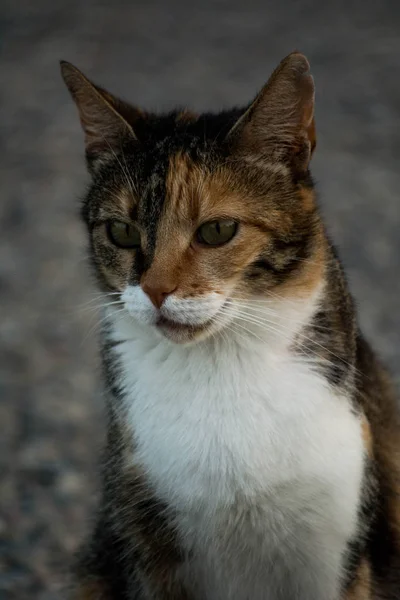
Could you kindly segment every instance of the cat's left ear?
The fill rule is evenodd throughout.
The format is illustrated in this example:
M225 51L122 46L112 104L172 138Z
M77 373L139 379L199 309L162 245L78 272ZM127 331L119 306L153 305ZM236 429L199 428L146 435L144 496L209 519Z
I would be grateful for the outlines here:
M314 85L313 78L310 73L310 66L305 56L297 52L293 52L284 59L275 70L266 84L246 111L239 119L230 131L227 139L233 151L243 154L254 154L269 161L290 163L294 170L300 172L306 171L316 143L314 115Z
M96 162L100 161L111 154L119 152L126 138L137 140L133 127L136 120L144 116L140 111L118 99L108 92L92 83L80 70L70 63L61 60L61 70L64 81L78 108L81 124L85 134L86 155L89 167L92 171L96 166Z

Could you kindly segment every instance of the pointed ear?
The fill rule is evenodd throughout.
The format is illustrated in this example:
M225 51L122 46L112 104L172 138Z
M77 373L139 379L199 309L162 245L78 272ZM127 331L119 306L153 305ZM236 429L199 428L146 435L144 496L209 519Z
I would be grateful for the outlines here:
M314 113L314 83L310 71L310 66L304 55L294 52L285 58L275 70L269 80L247 110L237 122L228 134L228 140L240 153L254 153L269 160L291 163L295 170L306 171L316 143Z
M121 147L124 139L128 136L132 139L137 139L132 126L135 120L143 115L139 111L119 100L109 93L91 82L74 65L61 60L61 71L64 81L72 96L78 108L81 124L85 134L85 143L88 162L91 167L99 159L118 151Z

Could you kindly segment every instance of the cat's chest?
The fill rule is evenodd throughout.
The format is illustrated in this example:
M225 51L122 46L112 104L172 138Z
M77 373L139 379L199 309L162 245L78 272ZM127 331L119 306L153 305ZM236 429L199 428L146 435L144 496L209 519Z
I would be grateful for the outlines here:
M167 504L186 557L181 575L193 598L201 600L266 600L299 597L314 599L335 598L339 582L340 562L348 541L355 534L363 465L363 452L359 422L352 412L348 399L332 392L322 377L287 352L270 352L258 347L248 354L235 345L227 345L218 352L212 347L185 348L137 341L117 345L125 417L133 437L135 450L131 460L142 468L157 496Z
M138 340L118 346L127 420L135 440L135 456L131 458L143 467L159 495L176 508L185 510L206 505L211 510L234 503L239 493L251 499L278 489L292 480L300 478L308 480L324 477L327 470L332 469L340 476L342 451L358 446L358 426L346 399L334 396L322 378L287 353L273 354L260 350L251 355L242 355L238 347L228 346L223 353L207 351L206 347L188 349L169 345L148 346Z

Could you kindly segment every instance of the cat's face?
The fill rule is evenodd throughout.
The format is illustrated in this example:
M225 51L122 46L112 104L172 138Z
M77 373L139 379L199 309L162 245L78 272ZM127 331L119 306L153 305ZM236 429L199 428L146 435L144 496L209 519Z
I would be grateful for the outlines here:
M148 325L175 342L187 342L204 338L229 325L248 306L271 293L283 298L310 293L320 276L321 230L316 211L308 163L314 143L312 112L313 87L306 60L300 55L291 55L279 68L248 110L201 116L178 112L161 117L142 113L122 103L90 83L70 65L64 66L64 77L78 105L86 135L87 155L93 181L82 212L89 228L93 261L102 289L118 298L132 319ZM273 113L277 95L288 94L288 90L294 94L286 115Z

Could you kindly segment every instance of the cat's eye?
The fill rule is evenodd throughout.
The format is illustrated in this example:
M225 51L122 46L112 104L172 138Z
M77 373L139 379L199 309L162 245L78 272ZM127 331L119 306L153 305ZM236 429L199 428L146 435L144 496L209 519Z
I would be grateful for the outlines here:
M237 231L238 223L232 220L222 220L216 220L204 223L197 231L197 241L204 245L213 246L217 246L222 245L228 242L233 238Z
M140 247L141 243L141 239L139 230L134 225L119 221L112 221L108 223L108 233L111 240L116 246L123 248L136 248Z

